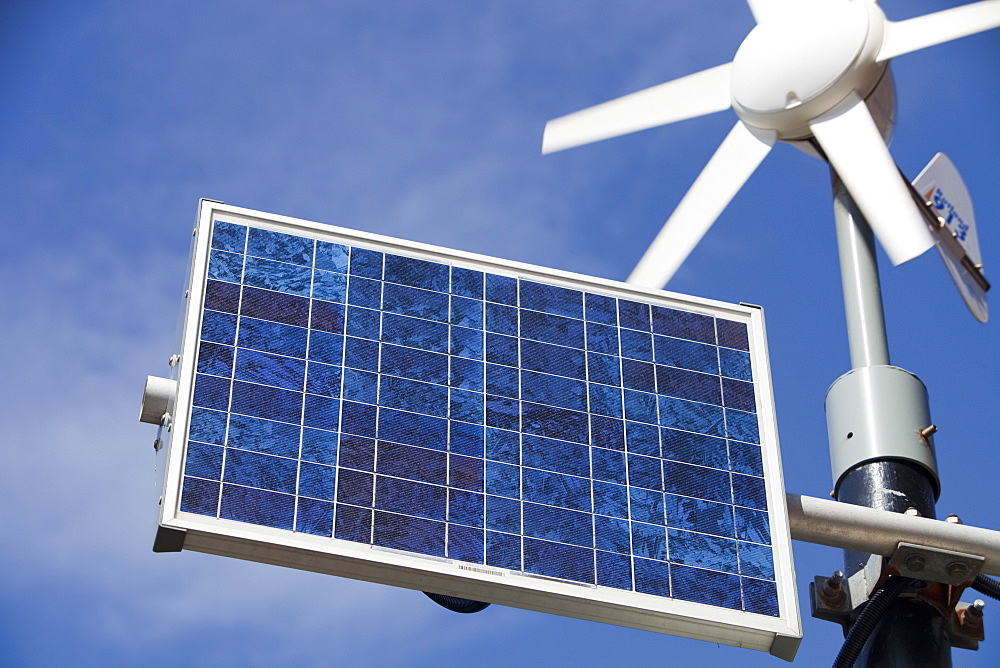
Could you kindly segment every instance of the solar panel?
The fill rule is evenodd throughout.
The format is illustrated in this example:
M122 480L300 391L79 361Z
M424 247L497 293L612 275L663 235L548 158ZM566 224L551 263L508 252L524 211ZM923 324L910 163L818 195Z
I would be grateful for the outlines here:
M205 202L199 217L160 526L186 530L185 548L791 654L800 635L762 316L759 308L719 303Z

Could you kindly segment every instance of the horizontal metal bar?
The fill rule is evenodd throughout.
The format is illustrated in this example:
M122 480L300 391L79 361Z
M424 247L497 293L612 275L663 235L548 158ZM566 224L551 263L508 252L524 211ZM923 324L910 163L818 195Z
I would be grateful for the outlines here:
M863 507L829 500L793 494L786 494L792 538L796 540L890 557L901 542L980 556L986 559L981 572L992 575L1000 575L1000 532L981 528Z

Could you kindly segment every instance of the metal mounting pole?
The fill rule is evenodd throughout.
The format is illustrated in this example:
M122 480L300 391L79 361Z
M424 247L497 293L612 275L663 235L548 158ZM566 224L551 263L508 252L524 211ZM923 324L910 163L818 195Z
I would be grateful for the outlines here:
M879 276L873 234L867 223L860 215L842 184L834 177L835 200L834 205L837 237L851 364L853 369L890 364Z
M914 507L923 517L934 518L938 483L926 391L918 379L904 370L890 366L876 257L872 231L837 176L833 174L834 206L852 371L835 381L828 392L826 406L836 499L841 502L900 513ZM876 627L856 665L863 666L951 667L951 649L941 614L919 598L901 597ZM881 557L845 550L845 573L847 577L864 570L871 588L881 571Z

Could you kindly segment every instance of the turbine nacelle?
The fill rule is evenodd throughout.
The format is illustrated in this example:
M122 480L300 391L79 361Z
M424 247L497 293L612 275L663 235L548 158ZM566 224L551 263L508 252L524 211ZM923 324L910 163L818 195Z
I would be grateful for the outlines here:
M739 118L751 128L776 131L780 140L790 141L810 138L813 134L808 123L836 109L853 92L864 100L872 93L885 73L888 64L875 61L884 37L885 15L873 2L802 2L788 5L788 11L766 19L752 30L741 45L732 62L731 79L732 106Z

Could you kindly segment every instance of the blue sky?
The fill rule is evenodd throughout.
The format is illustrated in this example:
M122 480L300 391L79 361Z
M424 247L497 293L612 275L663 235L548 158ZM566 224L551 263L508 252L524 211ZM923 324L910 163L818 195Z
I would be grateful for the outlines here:
M735 120L731 111L543 157L540 136L546 119L730 60L754 21L742 1L340 2L5 3L0 12L0 217L4 238L0 250L0 345L5 352L0 419L6 454L0 473L0 521L6 541L0 556L0 647L9 665L466 665L622 665L638 663L781 665L767 654L500 607L470 617L451 614L413 592L191 553L152 554L159 476L151 447L155 429L136 420L144 375L166 375L186 269L188 243L199 197L504 258L623 280ZM784 145L772 153L670 284L672 291L765 307L787 490L822 497L831 489L822 399L830 382L849 369L826 166ZM893 363L918 374L929 388L943 487L938 514L957 513L968 523L997 529L995 490L1000 454L994 411L1000 400L996 324L980 325L967 312L935 252L893 270L883 256L883 283ZM976 207L988 278L998 249L1000 30L897 59L899 122L892 153L912 178L937 150L947 153L962 172ZM806 635L797 663L816 666L832 661L841 641L837 627L808 618L807 581L841 567L839 550L794 543ZM954 651L958 667L1000 664L999 626L987 603L987 641L980 652ZM883 0L889 19L901 19L962 4L948 0Z

